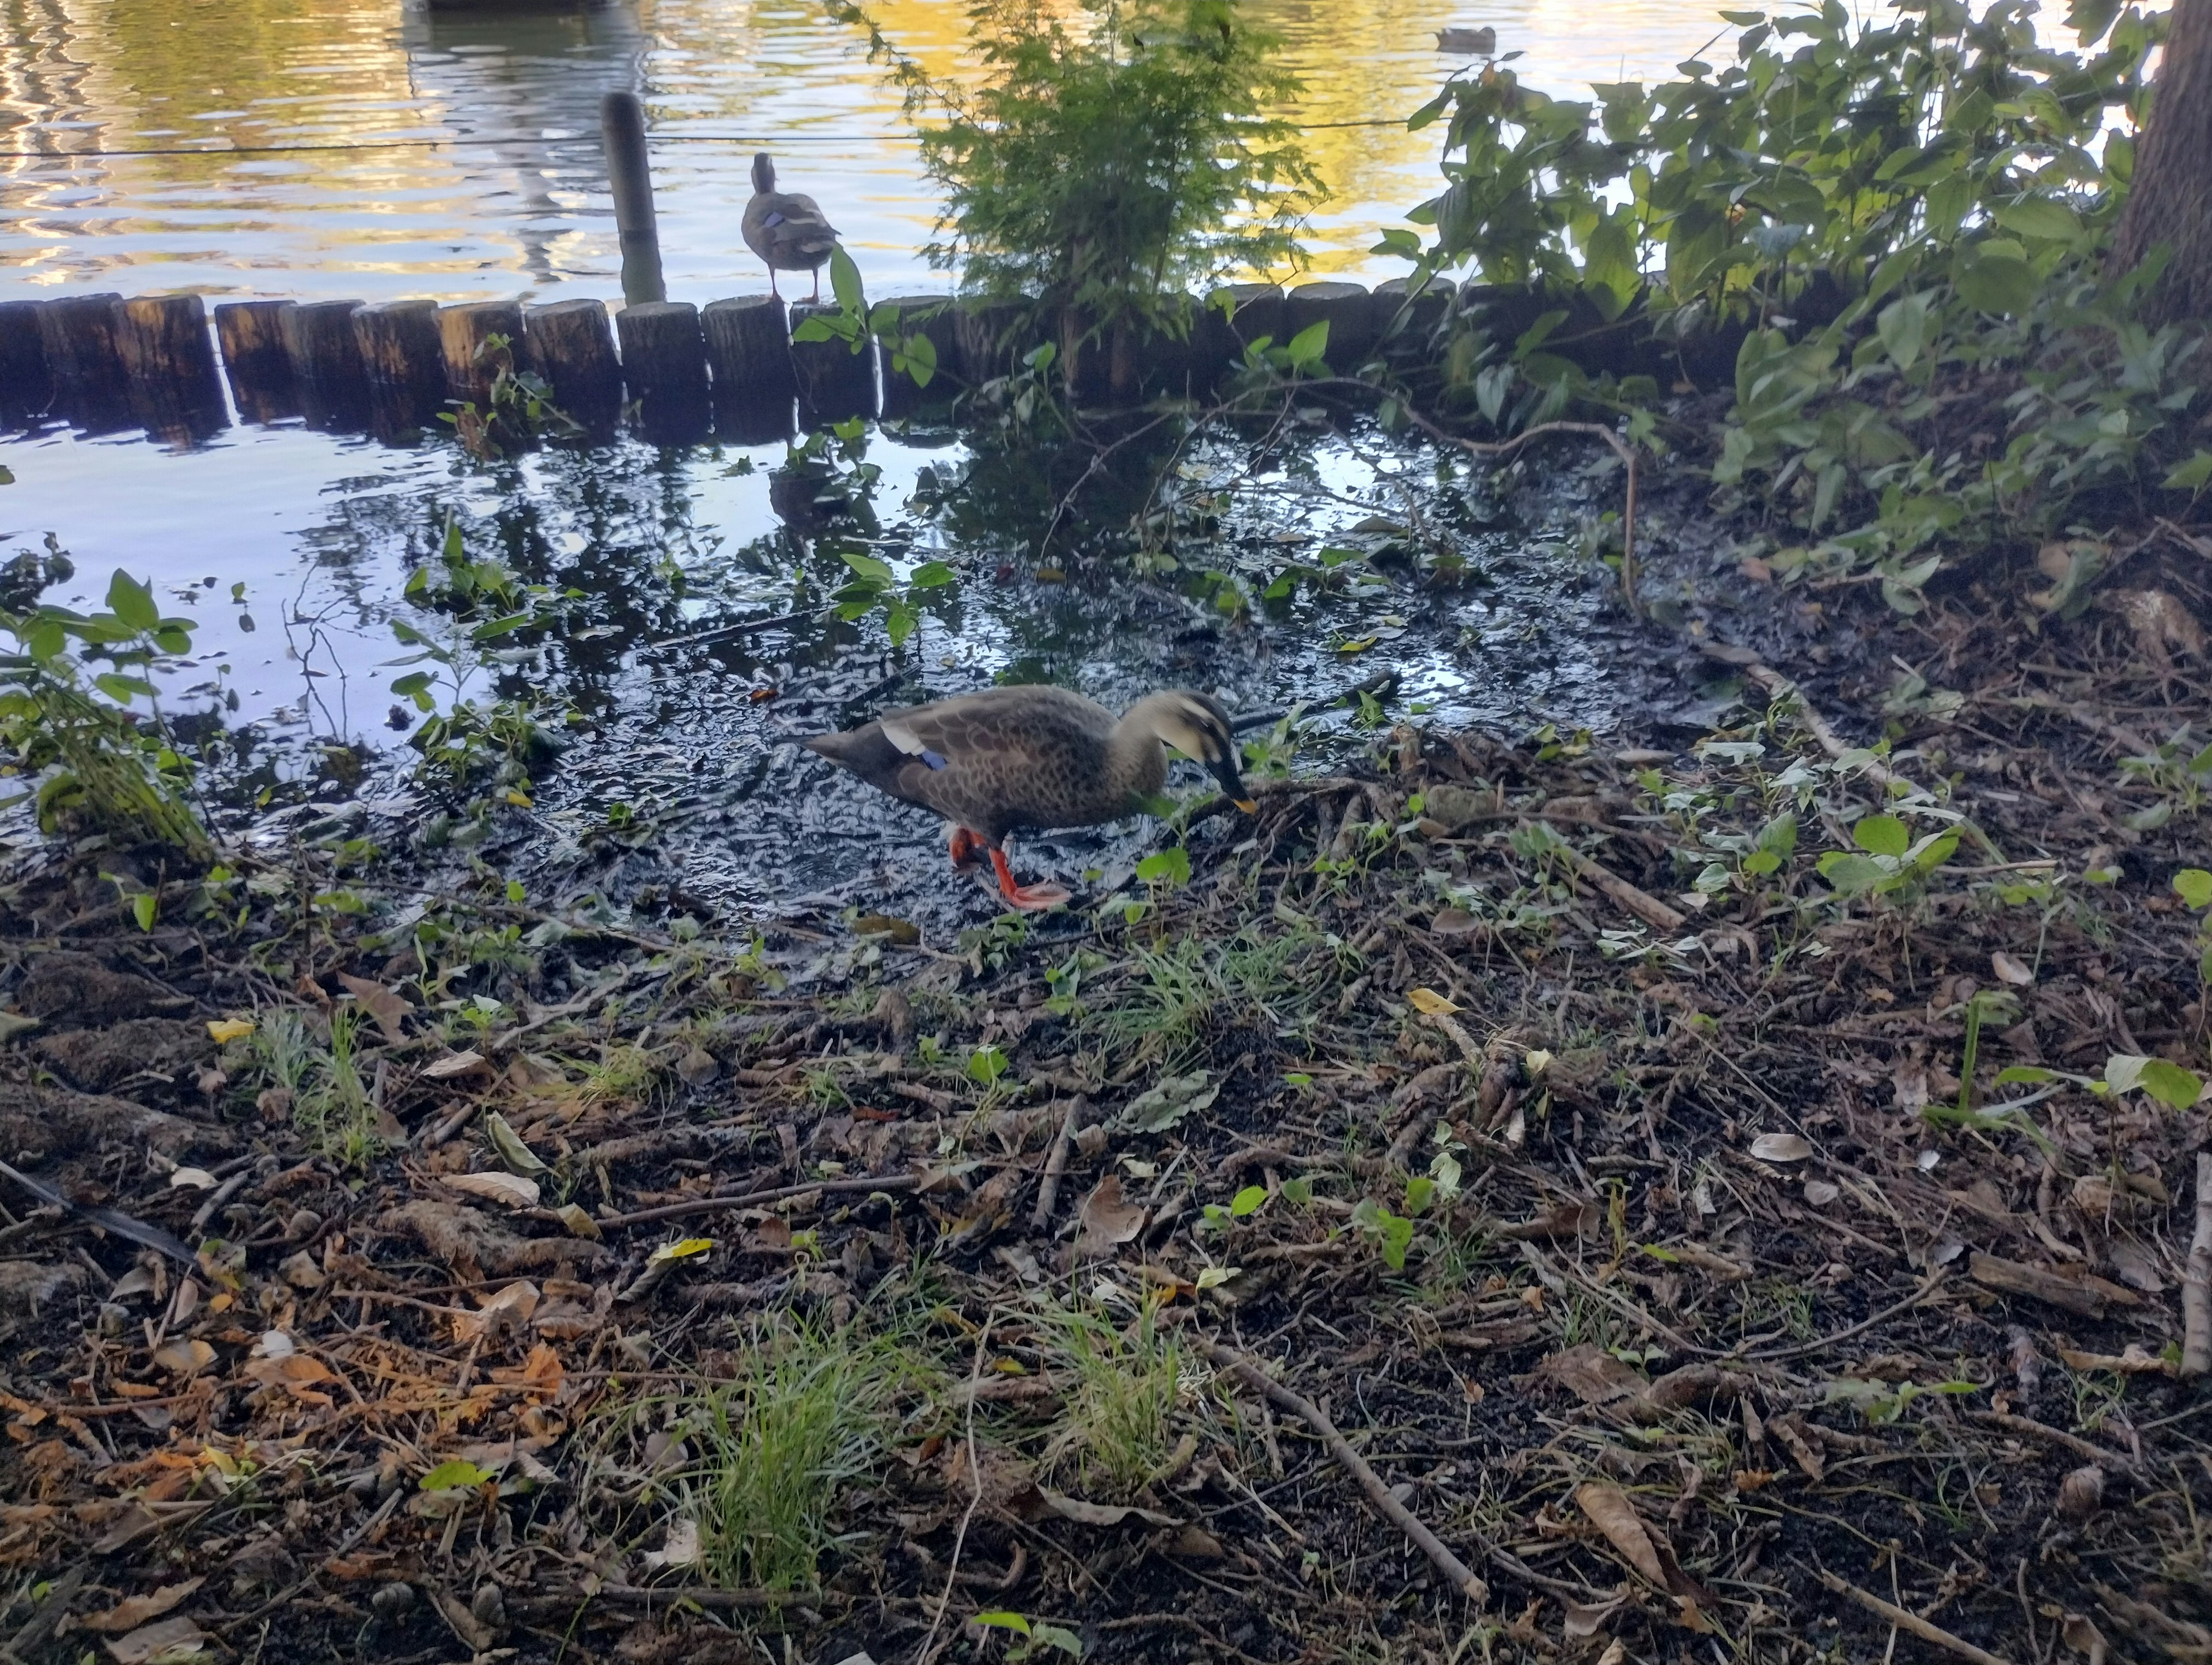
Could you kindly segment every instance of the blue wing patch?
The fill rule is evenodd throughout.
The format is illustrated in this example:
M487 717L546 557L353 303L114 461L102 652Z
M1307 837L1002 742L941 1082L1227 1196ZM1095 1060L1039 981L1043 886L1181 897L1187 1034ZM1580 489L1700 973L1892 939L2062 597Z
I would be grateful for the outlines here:
M949 767L948 759L934 750L925 749L920 755L921 759L931 770L944 770Z
M781 225L785 222L785 217L781 212L771 211L764 216L763 224L771 228Z

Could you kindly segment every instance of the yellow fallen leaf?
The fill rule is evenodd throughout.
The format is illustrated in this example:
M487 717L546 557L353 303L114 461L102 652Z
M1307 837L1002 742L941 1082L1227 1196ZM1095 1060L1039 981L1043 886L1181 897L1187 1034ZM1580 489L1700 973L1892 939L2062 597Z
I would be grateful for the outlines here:
M1411 990L1407 998L1415 1009L1426 1015L1447 1015L1455 1013L1461 1009L1449 1000L1425 987Z
M661 1246L653 1250L650 1257L650 1261L663 1262L707 1254L714 1245L714 1239L696 1237L684 1239Z
M1340 654L1350 655L1364 652L1376 645L1379 638L1374 635L1340 642L1336 649Z
M510 787L503 794L505 801L513 805L526 808L532 807L532 799L526 793L517 788Z
M239 1018L226 1018L208 1021L207 1029L213 1040L220 1045L250 1036L257 1027L252 1021Z

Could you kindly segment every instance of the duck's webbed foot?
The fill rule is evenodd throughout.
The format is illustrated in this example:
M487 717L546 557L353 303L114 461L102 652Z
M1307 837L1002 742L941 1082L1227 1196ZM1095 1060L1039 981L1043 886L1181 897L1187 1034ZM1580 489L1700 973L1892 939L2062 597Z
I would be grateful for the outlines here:
M1051 881L1025 887L1017 884L1003 850L994 848L988 853L1004 897L1012 908L1024 911L1042 911L1069 902L1074 894L1066 887Z
M975 867L982 860L988 844L982 836L964 826L956 825L951 829L950 838L950 854L951 861L956 869L963 871Z

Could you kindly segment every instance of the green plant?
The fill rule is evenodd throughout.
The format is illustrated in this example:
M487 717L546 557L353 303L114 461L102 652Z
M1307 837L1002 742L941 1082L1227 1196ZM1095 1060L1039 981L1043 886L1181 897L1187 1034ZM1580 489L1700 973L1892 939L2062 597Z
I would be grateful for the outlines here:
M797 1327L748 1345L738 1356L732 1378L701 1394L685 1409L684 1422L696 1435L699 1456L672 1487L699 1528L702 1568L715 1585L792 1591L819 1584L821 1559L842 1540L834 1516L845 1491L870 1474L893 1427L895 1397L920 1374L916 1363L895 1340Z
M1394 1272L1404 1270L1413 1235L1413 1225L1411 1187L1417 1184L1433 1186L1433 1182L1424 1178L1409 1182L1408 1213L1399 1215L1371 1199L1364 1199L1356 1205L1349 1218L1352 1229L1376 1244L1387 1267ZM1430 1197L1427 1193L1419 1198L1425 1207Z
M41 830L57 834L70 825L172 846L198 860L209 852L208 835L190 795L193 768L170 738L150 673L190 652L192 621L161 616L149 587L118 568L109 580L106 611L87 615L43 605L23 615L0 612L0 625L15 639L16 652L0 655L0 741L12 755L0 774L39 778L33 799ZM131 708L142 700L150 714L143 719Z
M959 268L967 294L1034 306L1056 319L1071 308L1091 331L1145 324L1181 333L1189 324L1182 296L1235 270L1272 270L1296 255L1297 230L1321 187L1290 123L1268 112L1295 100L1300 82L1279 64L1277 39L1249 21L1237 0L1090 0L1076 17L1034 0L975 0L969 58L981 66L981 83L938 82L894 48L860 5L832 0L832 15L868 30L872 56L889 64L918 118L924 163L947 204L929 256L937 265Z
M988 1630L1004 1630L1018 1638L1006 1656L1010 1664L1031 1660L1048 1647L1079 1659L1085 1646L1079 1635L1065 1628L1040 1621L1033 1621L1018 1613L994 1610L977 1613L971 1623Z
M1075 1382L1047 1454L1048 1467L1072 1466L1087 1493L1124 1498L1138 1492L1160 1473L1168 1460L1179 1392L1185 1378L1182 1348L1176 1334L1158 1325L1155 1307L1148 1301L1135 1322L1124 1329L1093 1311L1077 1309L1048 1310L1042 1326L1052 1337L1054 1355L1066 1364Z
M496 332L487 335L476 349L473 361L479 370L490 370L486 409L480 410L473 401L453 401L454 410L440 413L440 420L451 425L460 445L472 458L486 461L501 459L508 446L529 444L544 436L567 438L582 434L584 428L553 401L551 386L534 373L516 369L510 337Z
M2196 944L2199 951L2198 966L2201 983L2212 988L2212 872L2198 868L2185 868L2175 872L2170 884L2186 908L2198 915Z
M1723 14L1743 29L1729 67L1686 62L1676 82L1595 86L1591 102L1548 99L1497 65L1454 82L1413 123L1448 118L1443 193L1414 216L1437 228L1428 248L1411 232L1386 234L1383 247L1418 259L1417 276L1464 264L1491 283L1536 285L1540 310L1470 315L1446 360L1448 390L1499 428L1524 432L1581 404L1626 422L1631 442L1693 447L1707 459L1722 501L1819 541L1783 543L1768 561L1784 582L1826 568L1869 567L1892 605L1910 612L1948 553L2035 538L2093 515L2076 504L2140 501L2190 456L2197 337L2136 322L2135 299L2157 276L2157 261L2108 282L2103 259L2134 163L2127 119L2141 111L2147 58L2163 36L2164 17L2104 0L2074 8L2079 52L2041 41L2027 7L2006 0L1976 15L1960 0L1906 0L1885 21L1861 22L1838 0L1814 8ZM1593 336L1634 337L1658 355L1729 326L1743 331L1724 416L1710 427L1674 419L1650 376L1589 379L1574 355Z
M518 640L520 632L543 630L558 622L579 595L525 582L495 557L470 558L457 520L447 519L436 560L410 572L402 593L426 621L422 625L397 617L391 625L397 641L415 651L387 663L394 666L422 666L393 680L392 692L410 700L427 719L408 738L422 757L418 775L460 792L489 774L511 801L526 805L530 770L550 758L556 746L541 722L535 697L514 694L479 704L471 690L485 672L534 665L541 650Z
M908 377L917 388L927 388L936 375L937 360L934 342L925 333L902 333L894 327L904 316L901 309L888 303L870 309L857 266L841 246L832 251L830 265L836 310L811 313L793 333L793 342L806 343L842 340L856 355L872 343L880 343L886 352L890 374Z
M362 1014L357 1007L342 1005L329 1014L327 1042L318 1039L298 1012L277 1010L258 1025L251 1038L252 1055L266 1085L281 1091L291 1121L310 1148L348 1168L362 1169L384 1149L379 1112L361 1071L357 1040Z
M1956 828L1947 828L1914 838L1908 826L1895 815L1878 814L1863 817L1850 829L1856 851L1830 851L1816 864L1819 874L1841 898L1868 896L1877 898L1917 895L1935 872L1955 853L1961 835Z
M2122 758L2119 766L2122 774L2158 794L2154 804L2123 817L2124 823L2136 831L2149 831L2165 825L2177 812L2194 816L2212 795L2212 744L2199 747L2186 724L2168 738L2145 753Z

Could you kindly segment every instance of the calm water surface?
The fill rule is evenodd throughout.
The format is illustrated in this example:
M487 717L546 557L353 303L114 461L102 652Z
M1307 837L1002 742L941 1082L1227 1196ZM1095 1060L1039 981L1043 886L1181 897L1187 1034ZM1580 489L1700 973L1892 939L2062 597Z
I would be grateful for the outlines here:
M79 567L50 599L95 605L115 567L155 577L167 605L200 620L194 658L168 690L176 708L217 713L285 805L337 796L385 804L378 838L401 842L422 817L406 798L391 684L400 585L449 515L531 578L582 591L591 628L559 644L545 669L584 719L574 747L511 827L506 862L566 881L586 831L618 800L659 817L654 878L760 908L822 888L924 915L975 907L945 884L938 833L783 744L790 734L995 679L1065 681L1115 703L1165 683L1217 687L1241 709L1283 705L1393 663L1439 721L1612 723L1639 703L1568 545L1510 526L1469 531L1470 586L1438 593L1395 575L1242 626L1224 626L1206 599L1056 550L1072 582L1036 581L1008 514L921 531L900 560L945 557L963 576L902 668L860 631L782 630L665 652L650 644L726 617L781 613L840 574L777 517L768 483L783 447L545 453L495 469L469 464L445 443L403 451L291 425L231 428L189 450L50 428L0 446L0 558L54 536ZM853 39L807 0L617 0L554 16L403 10L396 0L0 0L0 298L102 289L311 297L618 295L618 261L596 131L600 95L635 88L647 102L670 293L697 301L763 286L737 232L753 149L776 150L787 181L825 203L876 294L945 284L920 258L935 210L895 99ZM1397 126L1448 71L1430 33L1446 21L1492 22L1529 80L1568 93L1589 80L1661 76L1713 37L1709 1L1253 0L1291 39L1310 86L1299 116L1334 196L1313 234L1314 267L1379 279L1397 269L1366 256L1376 233L1433 191L1436 136ZM1256 587L1313 540L1341 542L1363 513L1346 499L1393 497L1356 445L1323 443L1311 492L1255 499L1218 558ZM878 14L898 41L942 74L961 68L965 15L957 0L888 0ZM875 439L884 511L895 516L926 470L964 465L951 441ZM361 781L329 761L360 746L386 750ZM1065 876L1100 854L1097 840L1057 861Z

